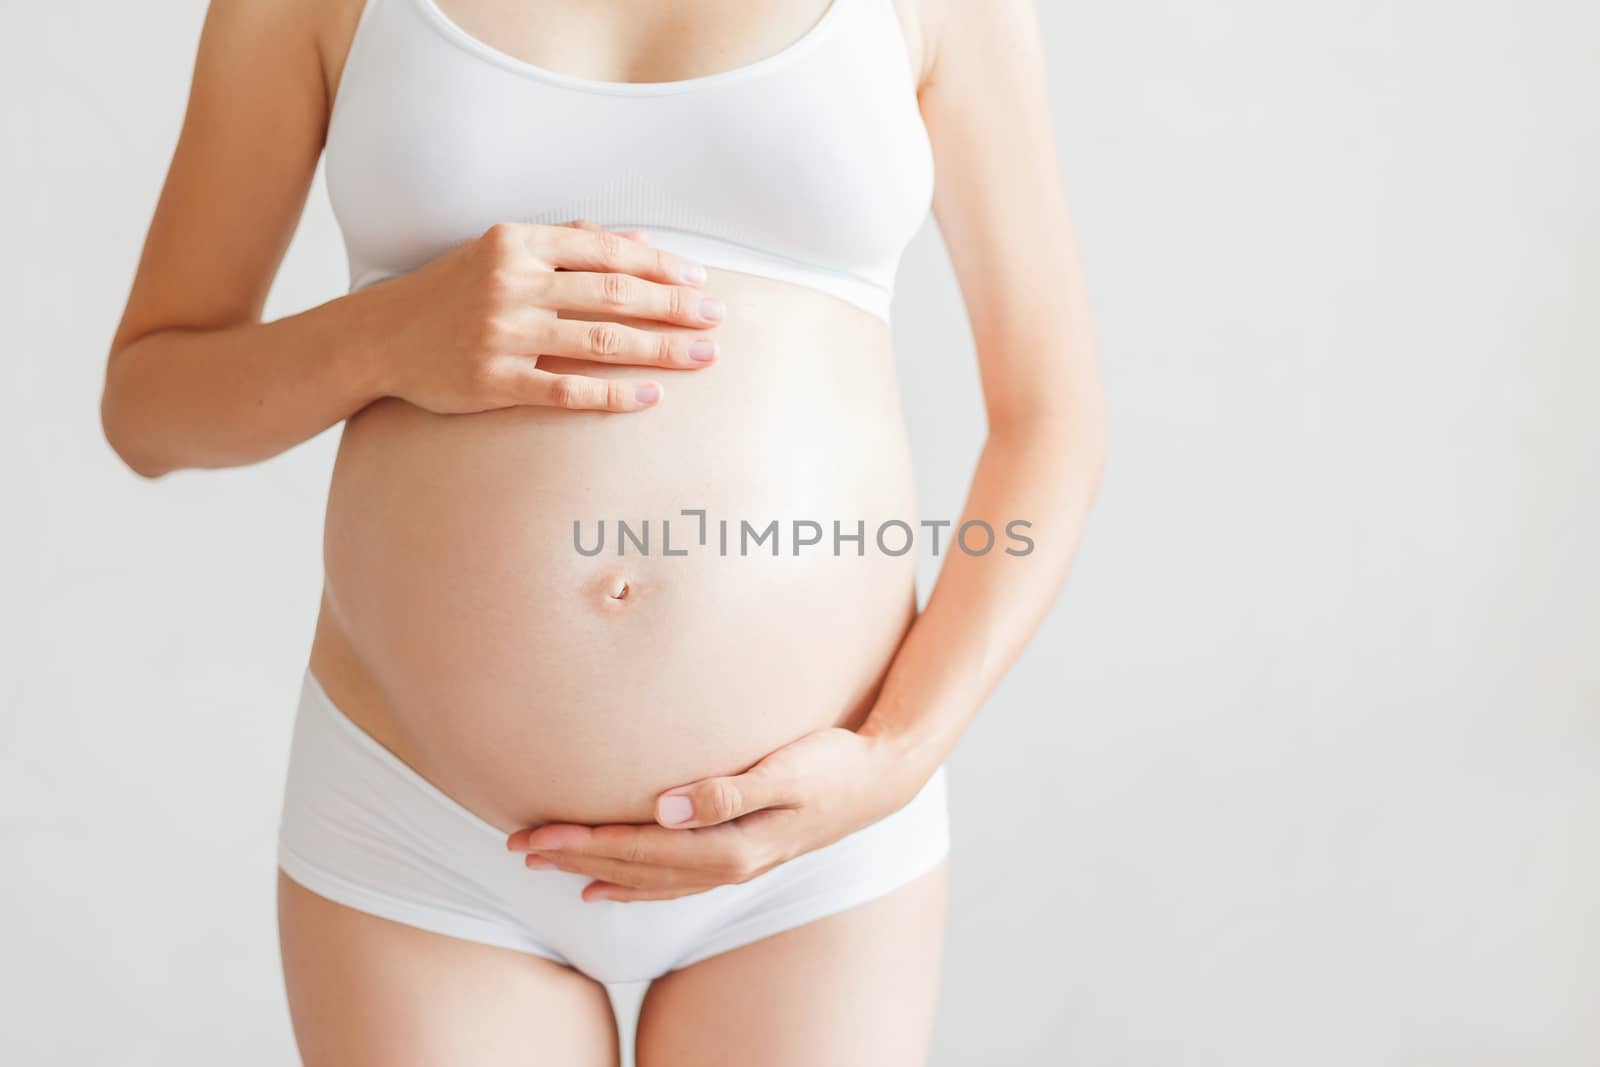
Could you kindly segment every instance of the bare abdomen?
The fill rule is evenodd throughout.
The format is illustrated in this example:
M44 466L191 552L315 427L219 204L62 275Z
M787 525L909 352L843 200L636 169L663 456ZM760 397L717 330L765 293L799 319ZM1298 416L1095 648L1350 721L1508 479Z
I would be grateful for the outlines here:
M734 773L809 729L859 722L914 610L914 558L881 553L872 535L885 520L915 521L912 482L886 330L880 322L826 297L770 282L713 272L712 288L729 303L718 365L701 372L648 372L666 385L664 403L654 411L622 416L520 408L476 415L436 416L397 400L383 400L351 418L344 432L329 498L325 544L326 588L311 668L347 714L455 799L504 828L549 820L648 821L655 792L708 775ZM865 528L865 545L834 541L834 522L846 536ZM560 368L592 373L640 373L574 364ZM796 548L821 528L822 543ZM619 521L634 535L619 546Z

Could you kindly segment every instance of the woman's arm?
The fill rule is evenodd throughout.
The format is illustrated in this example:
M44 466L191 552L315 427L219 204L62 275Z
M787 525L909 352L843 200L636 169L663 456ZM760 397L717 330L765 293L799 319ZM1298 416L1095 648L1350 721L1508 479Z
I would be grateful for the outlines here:
M550 824L513 833L506 843L531 867L552 866L590 876L583 898L628 901L668 899L751 879L796 855L820 848L904 805L950 752L989 692L1030 639L1064 580L1099 483L1105 447L1104 413L1097 356L1050 124L1043 60L1031 0L929 0L920 7L927 62L920 99L938 163L935 210L964 295L978 350L989 431L961 521L983 520L1001 535L1012 520L1027 520L1034 549L1025 556L1006 555L1004 538L981 557L952 547L929 601L900 646L871 712L857 731L831 727L802 736L737 775L710 778L666 791L657 800L657 826Z
M368 302L335 302L263 327L258 321L270 287L303 208L324 138L329 97L319 53L314 0L215 0L204 21L185 119L107 364L101 416L108 441L131 468L150 478L180 467L217 467L262 460L318 433L376 397L375 370L362 339L371 335Z
M565 309L711 329L717 320L702 313L704 272L692 264L581 222L562 226L499 225L414 272L271 323L259 322L268 292L301 213L325 137L334 83L323 57L347 50L359 3L328 5L318 0L213 0L203 28L186 117L108 361L102 401L102 422L108 442L133 470L150 478L184 467L223 467L259 462L314 436L381 396L395 395L433 411L462 413L522 403L619 412L650 408L662 395L656 381L551 374L535 366L541 354L623 364L701 370L712 360L691 358L690 344L708 338L557 317ZM645 280L618 287L621 273Z
M1103 396L1089 308L1056 154L1039 32L1031 0L939 0L926 11L930 71L919 98L934 147L938 179L933 206L965 300L976 343L989 430L960 523L981 519L1000 533L1012 519L1029 521L1033 550L1025 556L1007 555L1004 537L985 555L969 555L952 545L928 602L904 640L869 716L857 732L891 746L913 792L948 755L988 694L1030 640L1065 578L1100 481L1106 440Z

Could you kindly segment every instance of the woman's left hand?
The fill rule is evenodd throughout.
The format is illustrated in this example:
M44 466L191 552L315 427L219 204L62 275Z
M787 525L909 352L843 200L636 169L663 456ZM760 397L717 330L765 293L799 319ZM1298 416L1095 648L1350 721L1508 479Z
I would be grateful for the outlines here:
M701 892L719 885L745 882L796 856L823 847L902 807L915 791L914 777L888 744L847 729L830 726L806 735L775 751L740 775L708 778L658 795L655 824L590 825L551 822L510 834L508 849L526 853L529 868L554 867L596 879L582 889L583 900L665 900Z

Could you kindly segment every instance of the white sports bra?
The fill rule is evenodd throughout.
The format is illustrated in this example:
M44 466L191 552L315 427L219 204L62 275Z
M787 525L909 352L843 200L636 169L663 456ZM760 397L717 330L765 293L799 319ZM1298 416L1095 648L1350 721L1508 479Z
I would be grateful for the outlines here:
M802 38L776 54L732 70L678 81L639 83L585 80L529 64L470 36L431 0L367 0L353 39L331 116L326 149L327 188L347 247L352 291L415 268L499 222L557 223L583 218L612 229L646 229L653 245L712 266L804 285L841 298L887 321L897 267L906 246L928 215L933 187L933 158L917 104L911 66L893 0L837 0Z

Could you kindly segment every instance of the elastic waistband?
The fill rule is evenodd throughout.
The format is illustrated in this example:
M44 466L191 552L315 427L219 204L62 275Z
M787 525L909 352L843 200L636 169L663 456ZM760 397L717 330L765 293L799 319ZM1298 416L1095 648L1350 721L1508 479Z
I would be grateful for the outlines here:
M384 786L402 782L402 789L416 791L434 810L447 811L470 829L471 833L500 842L508 835L444 792L359 726L339 709L309 667L304 673L295 728L291 774L322 773L347 786L354 768L361 768L361 777L373 786L371 775L382 775ZM913 798L902 807L864 830L914 818L916 809L943 808L948 803L946 765L941 763ZM373 793L393 796L385 789Z
M308 667L303 676L301 697L296 726L295 759L301 764L334 764L346 771L355 766L363 767L363 776L380 775L388 782L404 782L404 788L418 792L434 808L448 811L478 835L502 841L508 835L444 792L368 733L339 709Z

